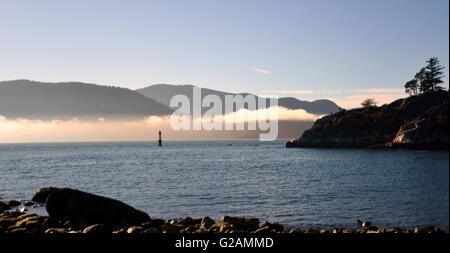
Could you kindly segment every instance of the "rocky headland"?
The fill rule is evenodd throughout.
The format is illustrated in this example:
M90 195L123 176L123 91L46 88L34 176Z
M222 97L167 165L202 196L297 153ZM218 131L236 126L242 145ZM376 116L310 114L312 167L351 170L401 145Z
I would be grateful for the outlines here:
M330 233L445 233L437 227L416 227L412 229L400 228L379 228L366 221L357 221L359 229L340 228L328 229L287 229L282 225L277 223L261 222L256 218L248 218L224 216L218 222L206 216L202 218L196 219L189 217L179 219L167 220L152 218L147 214L120 201L68 188L40 188L30 201L21 202L12 200L8 202L0 200L0 233L128 233L132 234L139 233L319 233L323 234ZM44 205L49 216L43 216L32 213L25 213L25 209L19 211L16 207L22 205L30 207L36 205Z
M326 116L316 121L311 129L305 131L301 137L288 142L285 147L324 147L337 148L341 147L362 148L396 148L419 149L449 149L449 126L448 122L449 102L449 92L444 90L437 90L397 100L389 104L378 106L372 106L345 111L341 111L332 115Z

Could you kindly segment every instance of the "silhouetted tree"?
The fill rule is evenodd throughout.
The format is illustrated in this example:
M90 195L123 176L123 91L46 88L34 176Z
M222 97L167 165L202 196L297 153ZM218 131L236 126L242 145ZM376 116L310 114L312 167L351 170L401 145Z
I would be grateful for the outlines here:
M414 95L418 94L419 87L417 79L413 79L409 81L405 84L405 92L411 94L409 95Z
M430 58L427 62L427 66L425 68L425 72L422 80L420 84L420 91L425 92L442 89L442 87L438 85L442 83L443 83L442 78L444 77L443 72L444 67L440 65L439 60L437 57L432 57L434 58Z
M372 98L369 98L365 100L361 103L362 107L367 108L376 106L377 102Z
M420 83L423 82L423 81L425 77L426 70L424 66L419 72L415 74L414 79L418 81L419 87L420 85Z
M444 89L438 85L444 82L442 80L444 76L442 71L444 67L440 65L438 57L432 57L427 61L427 66L423 68L417 73L415 75L413 80L408 81L405 85L405 91L411 95L416 95L416 94L435 90Z

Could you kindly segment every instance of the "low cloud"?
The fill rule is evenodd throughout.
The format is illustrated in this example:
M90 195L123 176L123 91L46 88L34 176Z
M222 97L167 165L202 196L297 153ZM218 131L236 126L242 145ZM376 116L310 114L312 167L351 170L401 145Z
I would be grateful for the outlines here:
M224 122L241 122L256 121L262 118L266 120L292 121L314 121L323 116L319 115L311 114L302 109L293 110L282 107L271 107L267 109L262 109L251 111L246 109L242 109L236 112L218 117Z
M310 90L263 90L262 93L267 94L271 94L288 95L297 95L302 94L300 95L307 94L314 94L317 92Z
M302 90L304 89L296 90L263 90L260 92L267 94L281 94L286 95L307 94L335 94L362 93L385 94L393 94L391 93L400 94L404 94L404 89L379 88L370 88L368 89L351 89L329 90Z
M272 72L268 70L258 68L254 67L251 67L250 69L256 72L263 74L268 75L272 74Z
M348 109L360 107L362 101L368 98L372 98L376 100L379 105L390 103L398 99L406 97L404 89L396 88L369 88L365 89L352 89L330 90L264 90L260 92L264 93L269 94L288 95L314 95L314 99L310 97L305 100L327 99L331 100L340 106L340 107Z
M393 89L387 88L372 88L370 89L356 89L352 90L352 91L360 93L366 93L383 94L393 94L391 93L399 94L403 94L405 90L403 89L397 89L391 88Z
M376 101L378 106L379 105L388 104L398 99L405 98L406 96L404 93L400 94L374 94L366 93L368 94L363 94L355 95L340 97L329 97L328 99L332 100L333 101L341 107L349 109L361 107L361 102L365 100L365 99L372 98Z
M257 131L215 131L175 131L170 128L170 116L158 117L160 116L152 116L144 118L140 120L109 120L104 118L100 118L94 121L86 121L78 119L64 120L52 120L48 121L24 119L8 119L0 115L0 143L43 142L66 142L95 141L153 141L157 139L158 131L163 131L164 140L193 140L251 138L257 138ZM235 123L242 121L247 122L264 113L266 116L265 120L274 119L272 115L278 115L279 124L285 125L284 130L280 128L279 138L293 137L297 137L315 120L322 116L310 114L303 110L290 110L283 107L272 107L265 111L251 111L243 110L226 115L220 116L224 122L234 120ZM298 125L298 122L311 122L305 125ZM241 116L247 114L246 118Z

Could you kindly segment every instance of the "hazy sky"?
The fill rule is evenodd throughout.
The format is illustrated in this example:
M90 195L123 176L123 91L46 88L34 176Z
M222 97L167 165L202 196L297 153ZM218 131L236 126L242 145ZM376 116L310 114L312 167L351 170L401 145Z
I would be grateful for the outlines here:
M449 0L276 0L217 0L201 1L197 0L131 1L70 1L0 0L0 80L25 79L44 81L79 81L127 87L134 89L157 83L188 84L233 92L276 93L285 96L291 95L302 99L331 98L347 108L368 96L372 96L384 102L402 95L402 87L426 61L431 56L439 56L448 76L449 60ZM448 88L448 77L444 81Z

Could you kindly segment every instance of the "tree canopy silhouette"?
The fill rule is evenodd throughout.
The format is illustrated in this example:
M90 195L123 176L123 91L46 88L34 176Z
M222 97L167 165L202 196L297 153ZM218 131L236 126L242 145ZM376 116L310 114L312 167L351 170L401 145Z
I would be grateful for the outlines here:
M362 107L367 108L376 106L377 102L372 98L367 98L369 99L364 100L361 104Z
M438 57L433 57L426 61L427 65L420 70L420 71L415 74L414 79L410 80L404 85L405 89L405 92L411 95L418 95L416 94L432 91L443 89L439 84L443 83L444 73L443 71L444 67L440 65Z
M419 90L419 83L417 79L412 79L406 83L404 87L405 87L405 91L411 95L417 95Z

